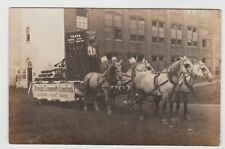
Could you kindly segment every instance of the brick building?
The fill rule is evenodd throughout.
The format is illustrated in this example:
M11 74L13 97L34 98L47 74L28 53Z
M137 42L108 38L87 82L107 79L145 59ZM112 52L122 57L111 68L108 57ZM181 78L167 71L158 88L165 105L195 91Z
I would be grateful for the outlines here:
M154 68L158 70L165 68L178 58L176 57L185 55L193 59L203 59L213 73L220 72L221 26L221 18L219 10L192 10L146 9L90 9L60 8L53 8L49 9L43 8L11 8L9 15L9 86L15 86L16 80L16 74L17 68L27 69L27 59L31 60L33 71L33 78L37 77L41 70L47 69L51 69L53 65L61 60L65 57L65 32L72 32L81 29L86 29L91 33L95 33L97 37L99 56L103 56L106 52L115 51L122 53L122 58L125 59L123 65L128 66L126 54L128 53L140 52L144 54Z
M220 10L190 10L146 9L76 9L66 8L64 11L64 28L65 32L70 32L79 29L86 29L97 33L98 49L101 56L110 51L117 51L122 53L124 59L126 59L126 52L139 52L144 53L152 65L157 70L161 70L166 67L177 59L177 57L185 55L195 60L203 60L214 74L219 71L220 61L220 46L221 22Z

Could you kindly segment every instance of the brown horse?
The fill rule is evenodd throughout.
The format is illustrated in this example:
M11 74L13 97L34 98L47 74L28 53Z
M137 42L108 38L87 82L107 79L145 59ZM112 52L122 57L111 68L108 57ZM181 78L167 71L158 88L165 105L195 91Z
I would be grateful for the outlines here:
M99 93L103 93L106 101L107 107L107 113L110 114L112 113L111 106L111 105L115 98L112 92L111 86L113 85L117 85L118 83L119 78L123 77L122 76L121 67L122 60L119 62L109 64L108 69L107 67L106 73L102 74L94 72L91 72L87 74L84 78L84 82L86 87L86 90L84 102L84 111L88 110L87 109L87 103L90 102L94 102L95 107L96 111L99 111L99 107L97 102Z

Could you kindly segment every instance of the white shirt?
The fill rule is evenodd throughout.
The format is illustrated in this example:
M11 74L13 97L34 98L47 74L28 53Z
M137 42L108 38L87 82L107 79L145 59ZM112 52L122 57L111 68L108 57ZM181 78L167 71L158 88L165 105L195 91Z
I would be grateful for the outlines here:
M88 56L96 56L97 55L96 50L96 48L92 46L88 46Z

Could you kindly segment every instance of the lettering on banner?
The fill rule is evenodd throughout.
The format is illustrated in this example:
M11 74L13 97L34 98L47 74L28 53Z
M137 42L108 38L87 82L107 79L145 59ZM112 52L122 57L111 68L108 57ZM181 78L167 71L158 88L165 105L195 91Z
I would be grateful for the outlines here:
M75 88L73 83L64 83L62 84L34 84L32 87L33 94L34 98L40 99L57 100L55 99L62 101L71 101L75 100L74 93L75 95Z

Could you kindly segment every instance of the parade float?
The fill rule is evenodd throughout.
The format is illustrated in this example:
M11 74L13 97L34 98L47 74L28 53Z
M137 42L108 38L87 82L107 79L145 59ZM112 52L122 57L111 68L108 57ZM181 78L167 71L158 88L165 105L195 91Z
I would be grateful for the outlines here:
M38 77L33 80L29 85L28 94L32 94L33 98L38 100L59 101L67 102L76 101L82 99L84 95L84 89L85 87L83 81L82 82L84 75L88 72L87 59L87 51L88 41L90 37L94 35L84 30L66 33L65 34L65 58L61 61L59 63L55 64L53 69L49 70L42 70Z

